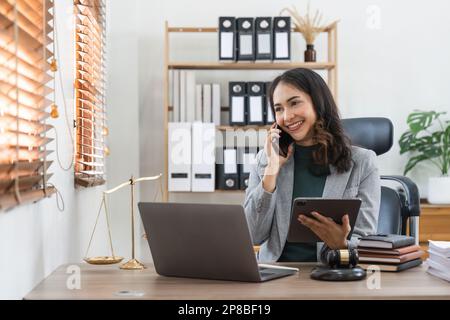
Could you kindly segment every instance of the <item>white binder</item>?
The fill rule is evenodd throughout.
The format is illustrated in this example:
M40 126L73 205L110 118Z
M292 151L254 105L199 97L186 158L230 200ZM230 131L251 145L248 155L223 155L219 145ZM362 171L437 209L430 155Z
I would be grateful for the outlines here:
M214 123L193 122L192 127L192 192L214 192L215 188L215 127Z
M237 36L238 34L237 42L238 52L237 56L237 60L251 60L251 61L255 60L255 37L254 18L250 17L246 18L237 18Z
M185 122L187 121L187 117L186 112L187 111L186 106L186 71L182 70L180 72L180 85L179 89L180 109L180 115L179 122Z
M273 42L274 48L274 60L290 60L291 56L291 46L290 42L291 30L291 22L290 17L286 16L287 17L282 17L274 17L273 25L274 43Z
M236 21L235 17L219 17L219 60L235 60L236 56Z
M272 51L273 44L272 37L273 30L272 29L272 17L259 17L255 19L255 31L256 39L255 37L256 45L256 60L272 60L273 56Z
M173 107L174 106L173 101L174 101L173 97L174 91L174 71L176 70L169 70L168 74L169 88L169 94L168 105ZM169 122L174 122L174 116L173 109L171 113L169 113Z
M173 105L172 103L173 109L173 113L172 111L173 117L173 122L179 122L180 120L180 71L178 70L173 70L173 85L172 89L173 93Z
M197 121L202 121L203 117L203 107L202 102L203 104L202 91L202 85L200 84L196 84L196 89L195 98L196 102L195 119Z
M265 106L263 96L264 98L264 82L247 82L248 106L248 124L264 125L264 110Z
M270 101L267 101L267 116L266 123L268 124L272 124L275 120L274 115L272 109L270 105Z
M246 82L229 82L229 101L230 105L229 110L230 115L229 120L230 125L246 125L247 102L246 101Z
M224 152L224 173L227 174L236 174L238 173L237 160L237 150L235 149L225 149Z
M212 87L212 121L215 125L220 126L221 124L221 96L220 85L218 84L213 84Z
M265 99L264 99L266 104L265 117L265 123L268 124L272 124L275 120L275 118L271 108L270 103L269 91L271 83L270 82L266 82L265 85Z
M187 115L186 121L189 122L194 122L196 119L196 96L195 98L196 90L196 81L195 72L193 71L186 71L186 117Z
M203 122L207 122L208 123L212 121L212 107L211 102L212 104L211 97L211 84L204 84L203 87Z
M191 191L191 123L183 122L168 123L168 144L169 142L168 151L168 191Z
M256 163L256 157L257 153L255 152L244 152L243 157L243 161L242 166L243 164L242 171L245 173L250 173L251 169L251 166L254 166Z

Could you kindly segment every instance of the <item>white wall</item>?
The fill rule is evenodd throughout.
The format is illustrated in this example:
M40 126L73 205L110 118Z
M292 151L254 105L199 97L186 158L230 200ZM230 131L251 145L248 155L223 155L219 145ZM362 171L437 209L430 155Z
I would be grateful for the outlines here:
M135 2L108 1L108 98L108 110L110 134L109 143L111 154L107 160L108 184L93 188L74 189L73 170L63 171L56 162L56 153L49 157L55 161L50 170L54 175L50 181L56 186L61 193L65 204L65 212L58 212L55 196L33 204L23 205L7 212L0 212L0 299L20 299L57 267L62 264L82 261L96 217L100 203L102 191L128 179L131 174L138 174L138 142L137 65L137 37L135 31ZM59 66L63 73L63 82L67 104L69 119L73 119L73 85L74 47L72 14L73 8L71 0L56 1L59 46L60 50ZM113 222L112 228L116 254L129 258L130 252L129 227L123 227L123 221L129 224L129 208L126 204L129 198L129 193L115 194L109 203ZM60 88L57 87L57 102L60 114L59 119L50 119L48 123L54 125L58 131L61 162L66 166L70 163L72 148L65 123L63 101ZM101 218L89 255L105 255L109 253L104 217ZM55 141L48 146L55 151ZM124 20L123 16L125 11L129 14ZM114 18L114 23L109 22L109 18ZM49 136L55 136L52 131Z
M310 0L312 9L320 9L329 20L339 19L338 32L338 56L339 74L338 103L343 117L378 116L391 118L395 126L394 145L389 153L378 158L381 174L402 174L407 158L399 155L398 140L402 132L406 130L406 115L416 108L450 111L450 92L447 81L450 76L450 42L446 41L450 32L450 21L444 17L450 9L450 2L443 0L422 1L400 0L395 1L383 0ZM140 162L141 174L145 175L163 170L163 120L163 40L164 20L168 20L170 26L217 26L218 16L276 16L281 9L294 3L299 11L306 10L307 1L232 0L219 2L203 0L189 1L189 5L179 0L140 1L138 5L139 23L139 83L140 127L141 145ZM217 35L195 35L189 37L171 36L172 60L196 60L215 61L217 57ZM221 81L223 92L227 81L239 79L248 80L254 79L269 80L276 72L237 71L210 71L197 73L200 81L210 82ZM242 202L243 194L221 194L212 195L176 194L170 198L175 201ZM410 175L419 185L422 196L426 196L426 179L429 169L432 174L437 173L428 166L421 166ZM304 43L299 34L294 34L292 38L293 44L293 57L298 58L303 55ZM373 7L380 12L380 27L372 23ZM323 39L319 39L317 45L318 59L325 58L322 49ZM141 189L148 195L151 187ZM222 101L227 106L227 98L223 96Z
M139 178L139 136L138 121L139 117L138 100L138 61L137 6L137 0L121 1L112 0L107 2L108 13L107 58L108 72L107 95L108 121L110 130L109 143L111 155L107 163L108 181L108 188L112 188L128 180L132 175ZM119 254L129 259L131 252L130 188L126 187L109 196L109 206L112 212L112 229L115 246ZM139 200L139 188L135 193L135 205ZM140 243L137 239L137 252L139 252ZM136 239L143 233L140 231L136 235ZM135 206L135 213L137 219L138 213ZM139 231L139 218L136 225Z

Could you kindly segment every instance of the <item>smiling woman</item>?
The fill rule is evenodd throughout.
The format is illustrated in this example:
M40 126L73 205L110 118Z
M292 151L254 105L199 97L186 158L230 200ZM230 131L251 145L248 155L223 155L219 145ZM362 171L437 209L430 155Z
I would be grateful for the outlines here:
M269 93L270 103L275 115L276 121L268 132L264 150L260 151L257 156L257 164L252 168L244 205L254 244L261 245L259 261L317 261L318 256L329 248L336 249L356 246L359 237L376 232L380 202L380 185L378 169L375 163L375 153L369 150L352 146L344 133L336 104L328 87L320 75L308 69L300 68L287 71L273 81ZM314 243L291 243L286 241L289 227L291 208L294 198L302 197L343 198L347 190L357 187L357 197L361 199L362 203L351 240L347 240L350 231L349 218L345 215L341 224L337 224L317 214L314 220L301 215L299 222L310 228L324 242L325 246ZM286 157L277 151L277 145L272 142L279 139L281 148L281 141L286 141L287 136L290 142Z
M331 93L322 77L310 69L298 68L286 72L274 80L269 92L270 102L275 114L277 124L293 138L297 145L306 146L317 145L317 151L312 154L316 163L335 165L340 173L350 170L351 152L349 141L343 132L337 107Z

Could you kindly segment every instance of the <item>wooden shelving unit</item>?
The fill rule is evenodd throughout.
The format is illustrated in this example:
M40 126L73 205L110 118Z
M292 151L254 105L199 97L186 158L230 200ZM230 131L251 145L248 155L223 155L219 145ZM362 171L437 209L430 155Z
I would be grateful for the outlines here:
M335 68L335 63L319 63L315 62L305 63L285 63L277 62L269 63L247 62L230 63L220 62L172 62L167 66L171 69L212 70L263 70L285 70L293 68L308 68L318 70L330 70Z
M220 126L216 126L216 129L221 131L234 130L240 130L259 129L269 129L270 127L270 125L264 125L260 126L256 125L236 126L232 126L222 125Z
M320 62L306 62L298 61L282 62L276 61L268 63L266 62L230 62L208 61L193 62L185 61L170 61L170 35L176 33L217 33L219 28L211 27L170 27L166 20L164 35L164 71L163 75L164 85L163 100L164 106L164 140L165 144L164 157L164 174L165 184L163 198L164 201L168 201L169 196L168 185L168 129L169 113L174 109L169 104L169 71L175 69L205 70L285 70L302 67L317 70L327 70L328 85L335 99L337 100L337 74L338 70L337 59L337 22L330 25L324 32L327 33L327 52L328 61ZM232 130L261 129L266 129L270 126L227 126L221 125L216 128L222 131ZM216 190L216 192L244 192L238 190L228 191ZM220 110L225 111L229 109L227 106L222 106ZM292 32L297 33L293 28Z

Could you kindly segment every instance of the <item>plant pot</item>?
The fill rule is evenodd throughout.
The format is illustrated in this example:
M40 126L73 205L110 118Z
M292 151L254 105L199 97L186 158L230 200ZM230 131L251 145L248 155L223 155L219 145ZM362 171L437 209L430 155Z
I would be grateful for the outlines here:
M428 180L428 202L432 204L450 204L450 176L441 176L439 177L430 177Z
M307 48L304 53L304 61L307 62L316 62L316 52L314 48L314 45L310 44L307 44Z

